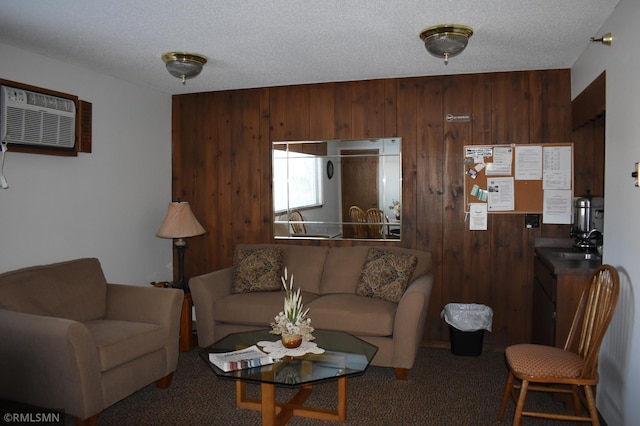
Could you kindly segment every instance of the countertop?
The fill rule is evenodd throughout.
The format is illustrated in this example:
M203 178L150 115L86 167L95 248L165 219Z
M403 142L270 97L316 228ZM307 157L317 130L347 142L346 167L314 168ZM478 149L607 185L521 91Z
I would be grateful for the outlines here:
M588 260L583 260L565 259L559 256L558 253L572 251L571 247L535 247L535 255L556 275L564 274L581 275L588 275L590 274L601 265L601 258Z

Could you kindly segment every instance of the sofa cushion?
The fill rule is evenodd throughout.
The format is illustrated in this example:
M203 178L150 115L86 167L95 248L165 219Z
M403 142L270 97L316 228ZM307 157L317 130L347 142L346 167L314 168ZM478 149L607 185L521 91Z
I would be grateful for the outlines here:
M416 256L406 253L396 253L376 248L371 248L368 253L367 260L361 272L356 290L356 293L362 296L372 297L396 303L399 303L406 289L415 268L417 261Z
M100 361L101 371L106 371L159 349L167 343L167 330L159 325L155 324L115 320L92 320L84 323L92 336L97 348Z
M93 258L85 258L45 265L34 266L0 274L0 308L37 315L49 316L69 319L81 322L104 317L106 310L106 280L98 260Z
M355 293L360 274L367 258L368 252L371 246L332 247L328 253L323 274L320 294L337 293ZM417 278L429 272L431 267L432 260L431 253L420 250L416 250L393 246L379 246L386 251L397 253L407 253L416 256L417 260L417 264L409 281L410 283Z
M370 247L366 246L353 246L349 247L332 247L329 252L325 264L321 287L321 294L338 293L347 293L354 294L360 273L366 260L367 254Z
M273 322L276 315L284 309L284 303L285 291L272 292L257 292L233 294L214 301L213 312L215 321L220 322L248 325L266 326L267 327ZM302 299L305 306L319 296L312 293L301 291Z
M238 244L237 249L252 249L274 247L282 249L284 253L283 264L287 268L289 276L294 275L294 288L299 288L303 291L319 294L325 261L329 252L329 247L323 246L309 246L278 244Z
M307 304L312 326L317 329L338 330L361 336L392 336L397 304L379 299L360 296L353 294L330 294L319 297Z
M232 293L238 293L279 290L282 286L281 279L283 268L283 250L278 247L242 248L238 247L235 252L234 259L234 277L232 287Z
M323 246L288 246L285 248L284 265L287 266L289 275L295 277L293 287L294 289L299 288L303 291L319 294L321 281L326 258L329 251L329 247Z

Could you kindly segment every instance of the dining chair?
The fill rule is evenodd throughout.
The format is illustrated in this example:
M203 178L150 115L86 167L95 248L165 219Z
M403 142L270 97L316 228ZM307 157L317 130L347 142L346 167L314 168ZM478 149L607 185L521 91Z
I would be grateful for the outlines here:
M299 210L295 209L290 212L289 217L291 224L292 229L295 234L306 234L306 227L304 222L304 218Z
M354 205L349 208L349 212L350 220L352 223L355 238L368 238L368 233L366 223L366 218L365 211L361 208Z
M365 212L366 220L368 224L368 233L370 238L378 239L382 239L388 236L387 235L384 230L385 226L388 222L388 218L384 214L382 210L378 208L370 208Z
M599 425L593 389L598 383L597 365L601 343L612 318L619 294L619 277L615 268L606 264L601 266L592 273L583 291L564 348L532 344L520 344L509 346L504 353L509 372L498 416L499 421L503 419L510 396L516 404L513 425L519 425L523 416L546 418L556 420L590 422L595 425ZM572 394L574 415L543 412L525 411L525 401L529 391L534 391ZM589 416L582 416L581 405L586 405Z

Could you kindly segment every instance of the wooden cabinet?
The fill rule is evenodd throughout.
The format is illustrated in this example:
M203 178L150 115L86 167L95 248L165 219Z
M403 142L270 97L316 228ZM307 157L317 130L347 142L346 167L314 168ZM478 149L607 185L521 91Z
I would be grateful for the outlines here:
M533 265L535 269L532 302L532 312L533 316L532 321L531 339L533 343L554 346L556 346L556 303L557 299L556 294L557 280L537 257Z
M532 303L532 343L563 347L567 338L582 291L593 269L581 269L561 271L556 273L550 265L537 256L534 261L534 283Z

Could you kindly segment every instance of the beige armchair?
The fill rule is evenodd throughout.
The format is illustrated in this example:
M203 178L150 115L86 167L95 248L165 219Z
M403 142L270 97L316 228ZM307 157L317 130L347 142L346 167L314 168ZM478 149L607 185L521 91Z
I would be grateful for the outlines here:
M0 335L3 339L0 351L0 398L50 409L63 409L65 413L74 416L75 424L96 424L98 415L102 410L138 390L154 382L161 388L169 387L178 359L179 318L184 294L180 290L112 284L107 283L98 259L79 259L48 265L31 267L0 274Z

